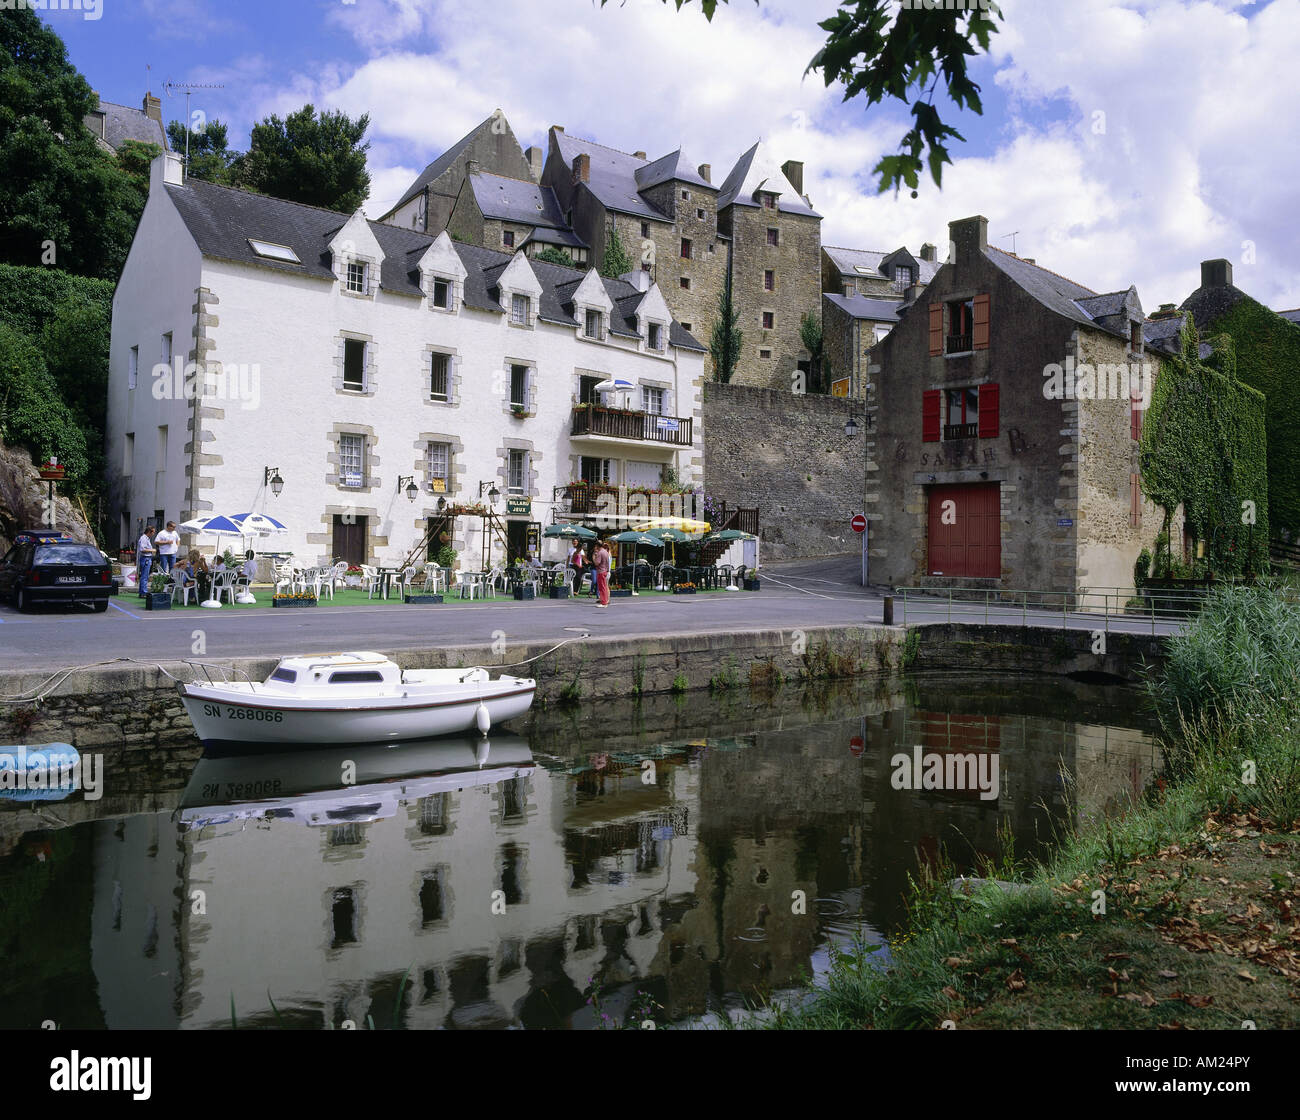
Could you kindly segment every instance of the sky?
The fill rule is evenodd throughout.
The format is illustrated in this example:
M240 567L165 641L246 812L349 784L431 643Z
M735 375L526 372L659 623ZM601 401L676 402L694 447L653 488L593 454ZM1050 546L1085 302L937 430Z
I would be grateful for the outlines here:
M1300 0L1000 0L1006 20L970 73L983 89L984 113L945 113L966 139L953 144L941 191L926 177L917 193L879 194L870 168L897 146L911 119L902 103L868 107L804 71L826 37L816 24L835 12L835 0L730 0L708 23L694 0L682 9L654 0L394 0L42 0L50 9L41 14L64 38L72 61L105 100L138 106L146 88L162 95L165 119L186 119L186 96L163 94L163 82L221 85L192 92L190 110L228 123L232 148L244 148L252 122L312 104L369 117L370 216L377 217L397 200L426 163L500 107L522 145L545 145L548 126L628 152L645 150L652 159L682 146L692 165L709 162L719 183L740 154L761 138L777 161L803 160L805 190L823 217L822 244L882 250L934 242L945 252L948 222L978 213L989 218L989 244L1014 251L1101 293L1135 286L1148 314L1162 303L1179 303L1199 285L1199 261L1222 256L1233 262L1235 284L1275 310L1300 307L1300 225L1294 218L1300 154L1295 121L1300 100Z

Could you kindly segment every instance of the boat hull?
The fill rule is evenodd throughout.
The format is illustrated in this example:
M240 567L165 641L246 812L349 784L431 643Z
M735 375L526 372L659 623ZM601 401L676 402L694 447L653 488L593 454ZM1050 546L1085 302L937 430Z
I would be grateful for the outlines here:
M249 744L268 744L280 747L311 747L334 744L402 742L480 730L477 721L480 704L487 709L491 727L526 714L532 703L536 687L532 681L495 682L465 689L462 695L439 698L389 698L371 705L317 707L289 704L269 696L239 695L214 687L183 684L177 687L200 740L208 750L245 747Z

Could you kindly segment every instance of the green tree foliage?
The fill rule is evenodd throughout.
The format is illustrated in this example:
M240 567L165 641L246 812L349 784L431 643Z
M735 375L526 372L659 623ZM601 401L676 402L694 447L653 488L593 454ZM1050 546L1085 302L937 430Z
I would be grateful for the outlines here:
M49 264L85 275L115 278L124 262L142 206L140 197L115 157L99 148L83 119L98 106L89 84L69 62L63 41L29 9L20 7L0 17L0 184L0 260L23 265Z
M548 246L536 254L534 259L564 267L573 268L577 267L569 254L555 246Z
M97 446L101 444L105 425L111 315L107 307L96 301L72 299L60 306L52 318L46 322L41 335L41 346L47 368L60 394Z
M161 147L153 143L128 140L122 143L117 152L117 164L127 178L138 197L141 212L147 200L149 189L151 164L162 152Z
M1164 513L1163 535L1167 538L1172 516L1180 504L1191 532L1207 544L1206 564L1217 576L1256 573L1266 570L1268 551L1268 480L1263 395L1234 379L1231 344L1216 338L1213 356L1207 361L1200 360L1198 335L1190 320L1184 326L1180 356L1162 359L1144 424L1139 450L1143 491Z
M802 345L811 354L808 384L808 393L826 393L826 387L823 375L823 333L820 318L812 312L805 312L800 322L799 332Z
M838 82L844 86L844 101L862 97L868 107L892 98L909 106L914 123L899 143L900 154L884 156L873 169L881 192L908 186L915 197L921 173L927 166L936 186L941 186L942 166L950 161L947 140L965 141L959 132L943 121L933 102L935 92L941 81L948 100L958 109L967 109L982 115L980 86L968 77L968 58L987 50L1002 12L991 2L985 11L973 3L965 10L945 5L943 0L910 0L907 6L896 6L889 0L845 0L834 15L817 25L828 34L825 45L808 65L806 72L820 71L827 87ZM700 0L704 16L712 21L719 0ZM679 11L689 0L671 0Z
M187 175L192 178L233 187L237 183L241 154L229 149L226 124L218 120L208 120L201 129L187 129L184 122L173 120L167 124L167 137L172 150L184 156L188 147Z
M613 279L632 271L634 267L633 260L624 247L616 226L611 226L607 240L606 251L599 271L600 275Z
M718 317L712 329L709 348L713 363L713 378L722 383L728 383L733 375L739 358L743 337L738 325L738 315L732 299L731 285L729 281L718 295Z
M313 105L309 104L282 120L274 114L252 128L249 151L239 160L238 184L263 194L350 214L362 205L370 190L370 177L365 165L369 142L361 143L370 121L366 113L354 121L341 112L322 111L318 117Z
M75 487L86 481L89 465L85 433L71 412L64 404L39 348L31 339L5 324L0 323L0 439L9 444L26 447L38 462L55 455L66 468L69 487Z

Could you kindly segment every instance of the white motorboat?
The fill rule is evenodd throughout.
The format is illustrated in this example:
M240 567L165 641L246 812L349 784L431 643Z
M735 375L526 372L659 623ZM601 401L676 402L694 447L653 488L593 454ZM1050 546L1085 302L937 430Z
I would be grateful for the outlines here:
M213 681L178 683L183 703L205 747L263 744L310 746L351 743L381 743L427 738L476 730L485 736L491 727L527 713L535 694L535 680L502 675L493 680L485 667L405 670L378 652L349 652L284 657L265 682Z

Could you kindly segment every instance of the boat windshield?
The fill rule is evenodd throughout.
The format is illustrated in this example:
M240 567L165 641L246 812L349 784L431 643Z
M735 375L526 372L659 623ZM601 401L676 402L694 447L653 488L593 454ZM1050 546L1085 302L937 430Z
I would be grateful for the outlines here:
M297 674L295 670L278 667L272 674L270 679L290 683L295 683Z
M331 674L328 683L358 683L381 682L383 678L381 673L373 671L337 671Z

